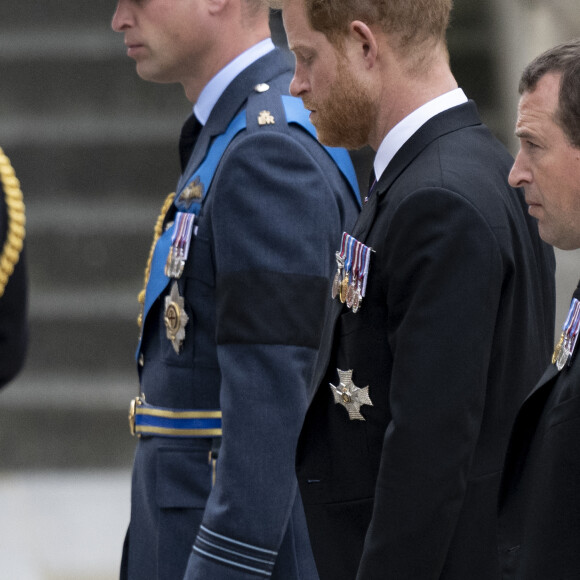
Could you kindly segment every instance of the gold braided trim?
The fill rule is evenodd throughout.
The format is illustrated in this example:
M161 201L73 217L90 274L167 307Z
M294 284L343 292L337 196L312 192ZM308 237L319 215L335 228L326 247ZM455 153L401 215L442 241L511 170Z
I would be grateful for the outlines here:
M9 159L0 146L0 178L4 190L7 209L8 223L6 238L0 257L0 297L2 297L9 279L13 272L15 267L19 260L25 236L25 207L19 181L16 176Z
M138 300L141 306L141 311L136 322L141 328L143 320L143 314L145 299L146 288L149 280L153 256L156 244L163 232L163 224L165 217L171 206L175 197L175 193L170 193L167 197L162 207L161 212L158 217L154 229L154 236L145 270L144 281L144 287L138 296Z

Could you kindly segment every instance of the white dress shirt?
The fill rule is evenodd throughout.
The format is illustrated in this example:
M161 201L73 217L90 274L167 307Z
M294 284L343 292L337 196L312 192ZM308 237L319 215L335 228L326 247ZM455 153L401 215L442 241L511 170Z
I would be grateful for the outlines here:
M419 128L436 115L453 107L466 103L468 99L462 89L458 88L441 95L426 103L407 116L391 129L382 142L377 151L374 162L374 170L377 181L401 147L417 132Z

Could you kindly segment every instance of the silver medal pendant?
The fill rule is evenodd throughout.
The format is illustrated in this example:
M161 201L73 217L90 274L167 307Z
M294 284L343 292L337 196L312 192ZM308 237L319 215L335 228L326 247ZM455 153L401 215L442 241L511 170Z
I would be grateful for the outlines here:
M332 287L331 295L332 299L336 299L340 292L340 288L342 280L342 274L344 266L344 259L341 257L339 252L335 253L337 265L337 271L334 277Z
M179 293L177 282L174 281L169 295L165 297L165 305L164 320L166 328L166 336L171 342L176 354L180 353L181 346L185 338L185 328L189 320L184 308L184 299Z
M359 420L366 421L360 411L361 406L365 405L374 406L369 395L369 385L361 389L356 386L352 379L353 370L344 371L337 369L339 377L339 385L337 386L330 384L331 389L333 394L335 403L344 406L348 413L350 420Z
M561 347L557 355L556 362L556 366L559 372L563 369L571 354L571 352L565 341Z

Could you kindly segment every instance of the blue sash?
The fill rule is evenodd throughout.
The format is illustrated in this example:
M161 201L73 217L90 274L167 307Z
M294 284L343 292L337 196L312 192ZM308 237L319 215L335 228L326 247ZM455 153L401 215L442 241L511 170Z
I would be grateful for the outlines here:
M179 193L193 183L199 184L202 189L202 200L191 204L186 211L198 215L205 197L208 191L218 166L225 151L236 135L247 127L246 110L243 110L232 120L224 133L215 138L206 156ZM172 224L160 237L156 245L152 261L149 279L147 283L142 322L142 328L144 328L146 317L155 300L161 295L171 280L165 274L165 265L170 251L174 227ZM297 124L303 128L316 139L316 132L309 120L309 112L303 107L301 99L289 96L282 95L282 100L285 111L287 123ZM360 207L360 195L355 171L347 151L341 148L333 148L325 147L326 152L330 155L349 184L352 193ZM141 338L135 355L138 359L141 345ZM180 200L178 194L174 201Z

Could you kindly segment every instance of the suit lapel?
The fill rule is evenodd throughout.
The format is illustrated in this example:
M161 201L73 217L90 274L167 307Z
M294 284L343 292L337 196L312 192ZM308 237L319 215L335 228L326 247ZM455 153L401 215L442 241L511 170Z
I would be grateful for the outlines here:
M557 380L558 372L555 365L551 364L533 390L523 402L515 419L512 428L504 464L504 472L502 476L501 492L499 499L499 506L502 507L512 490L519 485L520 477L524 469L529 450L539 425L540 417Z
M506 473L504 480L512 485L517 485L518 478L523 468L526 456L547 400L558 380L560 373L555 364L551 363L548 367L539 381L521 405L515 420L508 449L508 460L505 465ZM573 295L574 298L580 299L580 282ZM502 500L510 490L506 488L502 493Z
M352 231L352 236L363 243L364 243L371 227L375 219L378 207L378 202L379 196L377 195L377 191L374 191L365 204L364 204Z
M318 353L317 361L312 383L312 387L309 396L309 405L317 391L318 386L322 383L328 367L332 349L335 328L339 317L345 310L346 306L337 299L331 300L329 295L331 303L328 307L321 341Z
M558 372L557 368L555 364L550 364L539 381L527 397L522 405L522 409L526 405L527 401L533 398L537 392L541 390L557 376Z

